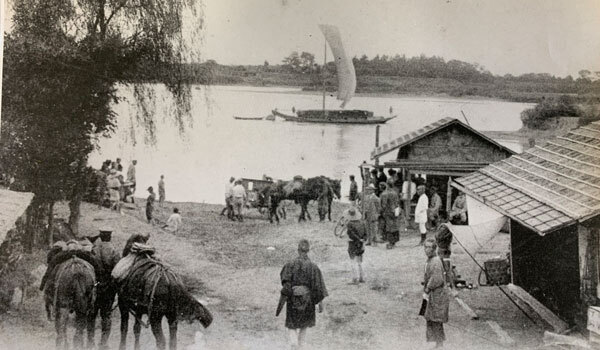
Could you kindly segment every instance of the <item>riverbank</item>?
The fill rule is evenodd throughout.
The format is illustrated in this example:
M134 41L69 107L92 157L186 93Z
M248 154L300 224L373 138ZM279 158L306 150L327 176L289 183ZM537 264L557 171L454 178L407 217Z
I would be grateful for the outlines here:
M151 234L150 244L156 247L158 256L182 275L186 284L195 295L206 302L215 319L213 325L203 332L207 345L201 349L287 349L287 333L284 327L284 315L274 316L280 288L279 272L284 263L295 256L298 239L305 238L311 242L310 258L322 268L329 295L325 300L325 312L317 315L317 325L309 330L307 340L309 347L315 349L420 349L431 346L424 343L424 320L417 315L422 293L420 282L425 258L421 247L416 246L420 237L413 231L403 231L396 250L386 250L384 246L367 247L365 258L366 284L350 285L351 273L346 241L333 236L334 222L297 222L298 207L290 203L288 207L288 218L279 225L270 224L257 210L250 210L244 223L230 221L219 215L222 206L196 203L167 203L156 211L159 220L164 221L175 206L181 210L184 219L181 231L172 234L147 223L144 217L142 200L124 211L124 215L89 204L82 205L81 234L94 234L100 226L108 225L114 227L113 244L120 249L129 235L142 232ZM459 295L480 315L480 320L474 320L455 302L450 303L450 323L446 325L447 349L502 349L505 345L487 322L496 322L510 335L520 349L533 349L541 343L541 332L495 288L482 288L459 290ZM0 318L0 349L45 349L54 339L54 324L45 320L41 295L33 284L21 309ZM463 277L476 285L477 272L466 255L456 253L455 263ZM179 329L179 348L184 349L193 342L194 333L202 327L197 323L190 325L181 323ZM500 235L484 254L477 255L481 259L500 254L508 248L507 235ZM110 344L113 349L118 345L119 330L118 311L114 310ZM154 340L149 329L142 329L142 348L154 348ZM347 205L334 201L332 217L336 220ZM59 216L67 215L67 207L61 203L56 209ZM31 263L33 269L44 260L39 257ZM312 205L308 209L316 216L316 207Z

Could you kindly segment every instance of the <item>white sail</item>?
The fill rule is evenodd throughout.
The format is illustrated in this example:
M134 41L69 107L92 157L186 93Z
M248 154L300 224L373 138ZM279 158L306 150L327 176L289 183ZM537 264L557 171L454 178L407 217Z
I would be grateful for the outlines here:
M351 99L354 95L356 87L356 79L355 70L351 59L346 55L338 28L330 25L319 25L319 27L326 39L334 56L337 70L338 86L337 99L343 101L341 108L343 108Z

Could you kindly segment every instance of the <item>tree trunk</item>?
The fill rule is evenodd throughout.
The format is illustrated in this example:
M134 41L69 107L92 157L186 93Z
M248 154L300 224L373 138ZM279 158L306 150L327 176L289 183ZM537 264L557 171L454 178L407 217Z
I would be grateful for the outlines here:
M47 238L45 237L46 229L45 225L48 221L48 212L49 206L47 202L35 195L27 211L27 217L24 237L22 237L22 242L24 247L27 252L32 252L34 247L42 247Z
M81 203L83 195L81 194L76 194L69 203L70 214L69 217L69 225L71 230L75 237L79 237L79 231L80 209Z
M54 215L53 211L55 202L51 202L48 206L48 219L46 235L46 242L47 246L51 247L54 242L53 241L53 223Z

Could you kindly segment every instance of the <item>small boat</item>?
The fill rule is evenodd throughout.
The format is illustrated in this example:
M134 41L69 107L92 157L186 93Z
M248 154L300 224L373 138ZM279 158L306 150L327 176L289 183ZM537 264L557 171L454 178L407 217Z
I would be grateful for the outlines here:
M325 109L325 102L326 96L325 85L323 85L323 100L322 109L298 110L293 112L292 114L282 113L276 110L272 111L273 115L280 117L287 121L314 123L355 124L381 124L396 117L391 115L391 108L389 117L375 116L373 112L365 110L343 110L344 106L349 102L354 95L356 87L356 73L351 59L346 55L338 28L330 25L318 25L334 55L338 82L337 99L343 101L339 109L331 110ZM325 46L325 58L322 71L325 73L327 64L327 46Z
M360 110L310 110L298 111L295 115L283 113L277 110L272 110L273 115L284 119L287 121L291 121L309 123L323 123L346 124L383 124L397 116L386 117L374 116L372 112Z
M239 120L263 120L263 117L243 117L233 116L234 119Z

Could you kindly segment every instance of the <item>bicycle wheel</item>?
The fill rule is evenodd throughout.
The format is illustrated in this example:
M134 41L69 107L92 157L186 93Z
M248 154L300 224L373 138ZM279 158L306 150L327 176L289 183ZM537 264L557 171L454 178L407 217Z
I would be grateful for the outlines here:
M346 227L347 221L347 219L343 217L339 218L334 229L334 235L337 237L342 237L345 233L346 235L347 225Z

